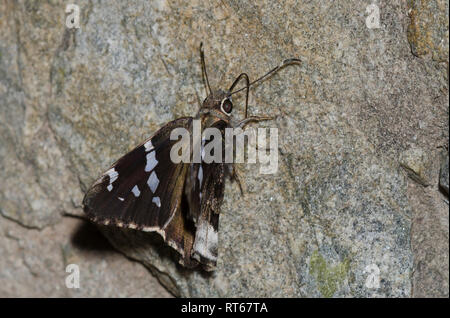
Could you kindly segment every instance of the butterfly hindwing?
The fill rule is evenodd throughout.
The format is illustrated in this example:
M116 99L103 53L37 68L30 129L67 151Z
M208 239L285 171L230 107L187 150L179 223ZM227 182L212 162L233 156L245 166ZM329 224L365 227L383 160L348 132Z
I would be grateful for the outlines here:
M189 218L195 222L196 230L194 244L192 250L192 257L204 265L207 270L213 269L216 265L218 252L218 232L220 209L223 200L224 194L226 164L213 162L209 163L203 161L200 163L191 163L186 181L187 185L185 188L186 194L189 204ZM221 130L223 139L223 132L225 127L215 126ZM206 143L203 139L201 149L203 153L203 150Z
M192 250L192 257L198 261L211 269L216 266L218 251L218 233L220 209L224 194L225 176L225 164L221 163L201 163L197 170L197 176L203 174L202 183L199 188L199 192L194 191L193 197L198 195L200 206L199 213L196 219L196 228L194 244ZM196 181L200 181L198 177Z

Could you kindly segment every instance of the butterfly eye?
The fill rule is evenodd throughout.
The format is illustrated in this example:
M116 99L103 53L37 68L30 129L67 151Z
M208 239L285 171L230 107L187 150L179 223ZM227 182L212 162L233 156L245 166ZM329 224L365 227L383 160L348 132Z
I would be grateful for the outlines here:
M225 99L222 101L221 108L222 112L223 112L228 115L230 115L233 107L232 103L229 99Z

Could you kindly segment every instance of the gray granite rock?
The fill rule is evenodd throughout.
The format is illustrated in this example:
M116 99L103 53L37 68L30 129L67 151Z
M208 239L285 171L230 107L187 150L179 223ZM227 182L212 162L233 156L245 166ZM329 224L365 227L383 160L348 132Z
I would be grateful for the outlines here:
M430 184L431 162L429 155L422 149L411 148L403 152L400 156L399 160L400 164L406 171L409 177L420 184L424 186L428 186Z
M428 56L437 61L443 62L448 61L449 35L449 20L448 16L449 8L449 2L445 0L435 0L431 1L421 0L416 1L411 1L411 5L409 9L410 23L408 27L408 37L411 47L412 53L418 56Z
M448 197L449 191L449 158L448 151L444 151L446 152L442 154L440 170L439 183L439 184L442 189L447 195Z
M180 296L371 297L444 296L448 280L448 234L432 215L443 215L443 206L424 200L439 190L434 188L410 190L417 182L403 168L415 168L404 159L410 148L425 155L425 183L432 184L437 148L448 145L448 63L448 45L448 24L429 24L430 19L448 18L448 1L416 2L393 1L380 3L380 28L367 28L367 3L358 1L334 2L324 1L306 2L286 1L219 1L214 3L149 1L96 1L80 4L81 16L80 29L70 30L65 27L65 5L59 1L45 2L10 1L0 4L0 168L0 211L3 216L29 228L46 229L64 222L63 214L83 215L80 206L83 193L96 177L115 160L141 142L167 121L196 113L199 101L205 97L198 55L199 42L204 41L210 82L214 88L227 88L240 72L247 72L252 80L288 57L301 57L303 64L286 68L251 91L249 112L256 115L267 114L277 118L259 126L278 128L279 167L276 174L259 175L258 165L241 165L247 190L242 198L236 183L227 183L220 224L219 268L212 274L186 270L177 265L172 252L156 234L106 228L101 229L112 244L126 255L145 264L167 289ZM420 255L420 240L432 243L437 237L442 246L422 257L433 265L432 271L413 260ZM437 229L438 236L410 235L416 221L416 230ZM236 96L235 117L240 118L243 112L243 96ZM420 228L419 206L427 208L427 227Z
M107 241L95 227L81 220L70 218L65 218L56 225L49 226L42 230L25 228L12 221L1 220L0 225L0 288L0 297L167 297L171 296L148 271L141 263L133 262L116 252ZM74 272L65 272L69 264L77 264L79 271L79 288L67 288L66 280L72 282L69 276Z

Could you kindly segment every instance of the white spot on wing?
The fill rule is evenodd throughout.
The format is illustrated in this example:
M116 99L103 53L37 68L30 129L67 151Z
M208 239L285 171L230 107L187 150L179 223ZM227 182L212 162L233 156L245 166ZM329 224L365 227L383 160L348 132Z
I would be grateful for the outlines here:
M146 153L147 152L148 152L154 149L154 148L152 144L151 140L147 141L144 145Z
M124 201L124 198L120 197L118 197L119 200Z
M137 185L135 185L132 189L132 193L133 193L135 197L139 197L140 195L140 191Z
M156 204L158 207L158 208L162 206L161 205L160 198L158 197L153 197L152 202Z
M204 150L205 146L206 140L204 136L202 137L201 146L201 159L203 160L205 156L205 148Z
M158 179L156 174L154 170L149 177L147 183L153 193L155 193L156 190L159 184L159 179Z
M205 159L205 148L206 140L204 135L202 138L202 144L200 148L201 150L201 154L202 160Z
M119 175L115 168L111 168L104 174L107 174L109 178L109 185L107 187L108 191L112 191L113 188L112 183L117 179Z
M212 225L205 221L199 223L197 229L195 238L194 247L193 245L194 252L210 260L214 261L218 260L217 259L218 234L212 226Z
M109 169L106 173L109 177L110 179L109 181L111 185L116 179L117 179L119 175L117 171L116 172L115 168L113 168Z
M200 165L198 173L199 186L201 187L203 178L203 172L202 165Z
M152 170L158 163L158 162L155 157L155 151L149 152L146 156L147 163L146 164L145 171L148 172Z

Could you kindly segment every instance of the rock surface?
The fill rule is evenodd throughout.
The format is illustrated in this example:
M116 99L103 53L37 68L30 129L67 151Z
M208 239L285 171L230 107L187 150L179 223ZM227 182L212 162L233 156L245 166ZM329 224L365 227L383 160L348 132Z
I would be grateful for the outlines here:
M449 156L448 151L445 151L441 158L441 163L439 180L439 184L442 189L447 196L449 195Z
M249 114L275 116L276 120L259 125L278 128L279 169L274 175L260 175L258 165L241 165L247 190L242 198L236 184L228 183L222 208L218 270L211 274L185 270L175 263L172 252L156 234L101 228L116 249L144 264L172 294L180 296L377 297L448 296L448 205L439 189L440 149L448 146L448 1L390 1L379 4L380 28L367 28L367 2L354 1L336 2L255 1L173 2L160 1L93 1L80 3L80 29L66 28L65 2L4 1L0 5L0 204L3 250L0 296L50 295L55 296L145 296L166 295L150 275L145 275L137 263L129 263L119 254L109 255L108 262L128 266L132 274L108 263L106 273L96 275L105 266L96 252L73 257L90 268L91 285L76 292L61 289L61 280L38 290L34 281L53 282L54 273L65 278L64 259L73 254L62 247L73 236L75 220L63 217L68 214L82 216L81 203L84 191L110 164L154 132L161 125L180 116L193 116L205 95L198 56L199 42L204 41L209 79L213 88L228 88L239 72L247 72L252 80L288 57L300 57L302 65L288 67L251 90ZM242 117L243 96L236 96L234 116ZM55 242L44 250L51 263L35 251L55 237ZM26 270L27 258L33 258L40 275ZM115 290L103 289L102 279L114 284ZM410 177L415 168L421 178Z
M0 297L172 297L148 271L145 267L136 262L132 262L115 251L108 242L95 227L81 220L70 218L65 218L56 225L49 226L42 230L28 229L21 226L12 221L0 221L0 264L1 268L0 277ZM79 288L67 288L66 280L71 283L70 275L74 272L65 272L68 264L76 264L79 268Z

